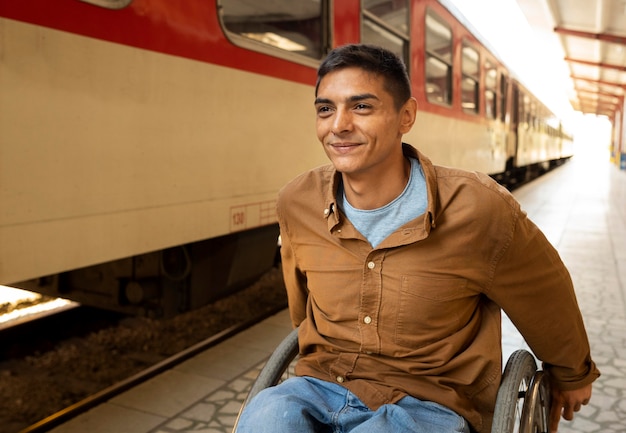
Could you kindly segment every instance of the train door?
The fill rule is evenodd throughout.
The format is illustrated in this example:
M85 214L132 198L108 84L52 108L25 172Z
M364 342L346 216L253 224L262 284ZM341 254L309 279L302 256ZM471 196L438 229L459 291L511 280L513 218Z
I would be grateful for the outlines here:
M507 140L508 134L504 122L500 121L497 111L497 70L495 64L491 59L487 58L483 63L483 74L484 86L483 84L484 115L489 123L490 144L493 157L506 163L508 157L507 148ZM497 180L500 181L502 177L502 173L495 174Z

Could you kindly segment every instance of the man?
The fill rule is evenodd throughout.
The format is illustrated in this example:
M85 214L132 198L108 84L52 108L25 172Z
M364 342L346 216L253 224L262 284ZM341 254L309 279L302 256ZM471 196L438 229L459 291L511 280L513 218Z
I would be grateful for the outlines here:
M589 346L569 275L554 248L528 218L511 195L485 175L436 166L410 146L402 143L402 136L412 128L418 110L404 65L394 54L376 46L349 45L333 50L319 68L316 91L317 135L332 164L300 175L281 191L277 207L281 231L283 268L293 325L299 326L300 358L296 368L297 377L260 393L246 408L239 422L238 432L449 432L490 431L493 408L501 374L501 336L500 307L510 316L550 375L555 390L550 430L556 431L560 415L569 420L591 396L591 384L599 374L590 356Z

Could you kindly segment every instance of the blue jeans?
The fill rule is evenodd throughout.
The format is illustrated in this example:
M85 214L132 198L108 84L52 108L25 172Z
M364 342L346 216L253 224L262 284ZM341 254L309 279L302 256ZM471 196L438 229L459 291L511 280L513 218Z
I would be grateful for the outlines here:
M355 395L340 385L308 377L294 377L276 386L263 390L248 404L241 415L236 433L301 433L305 432L324 433L377 433L381 432L408 433L469 433L469 427L465 419L448 408L432 402L422 401L412 397L405 397L395 404L387 404L374 411L365 406Z

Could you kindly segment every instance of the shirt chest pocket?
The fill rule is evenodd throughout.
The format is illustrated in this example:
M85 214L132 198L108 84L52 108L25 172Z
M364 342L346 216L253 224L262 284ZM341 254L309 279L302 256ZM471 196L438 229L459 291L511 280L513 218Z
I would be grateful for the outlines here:
M416 349L445 338L455 333L465 326L471 319L475 311L479 297L475 292L469 290L467 280L456 278L445 278L441 279L412 276L402 276L396 312L395 331L395 341L398 345L409 348Z

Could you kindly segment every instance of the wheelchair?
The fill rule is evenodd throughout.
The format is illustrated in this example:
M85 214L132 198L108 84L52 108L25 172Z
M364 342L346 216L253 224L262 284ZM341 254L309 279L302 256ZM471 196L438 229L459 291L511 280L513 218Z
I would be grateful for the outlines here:
M532 354L522 349L514 352L507 361L497 395L491 433L548 433L550 396L548 381L543 371L537 369L536 361ZM264 389L276 385L287 378L293 375L293 366L298 355L298 332L295 328L276 348L258 375L242 405L240 413L251 399ZM232 431L236 433L239 416Z

